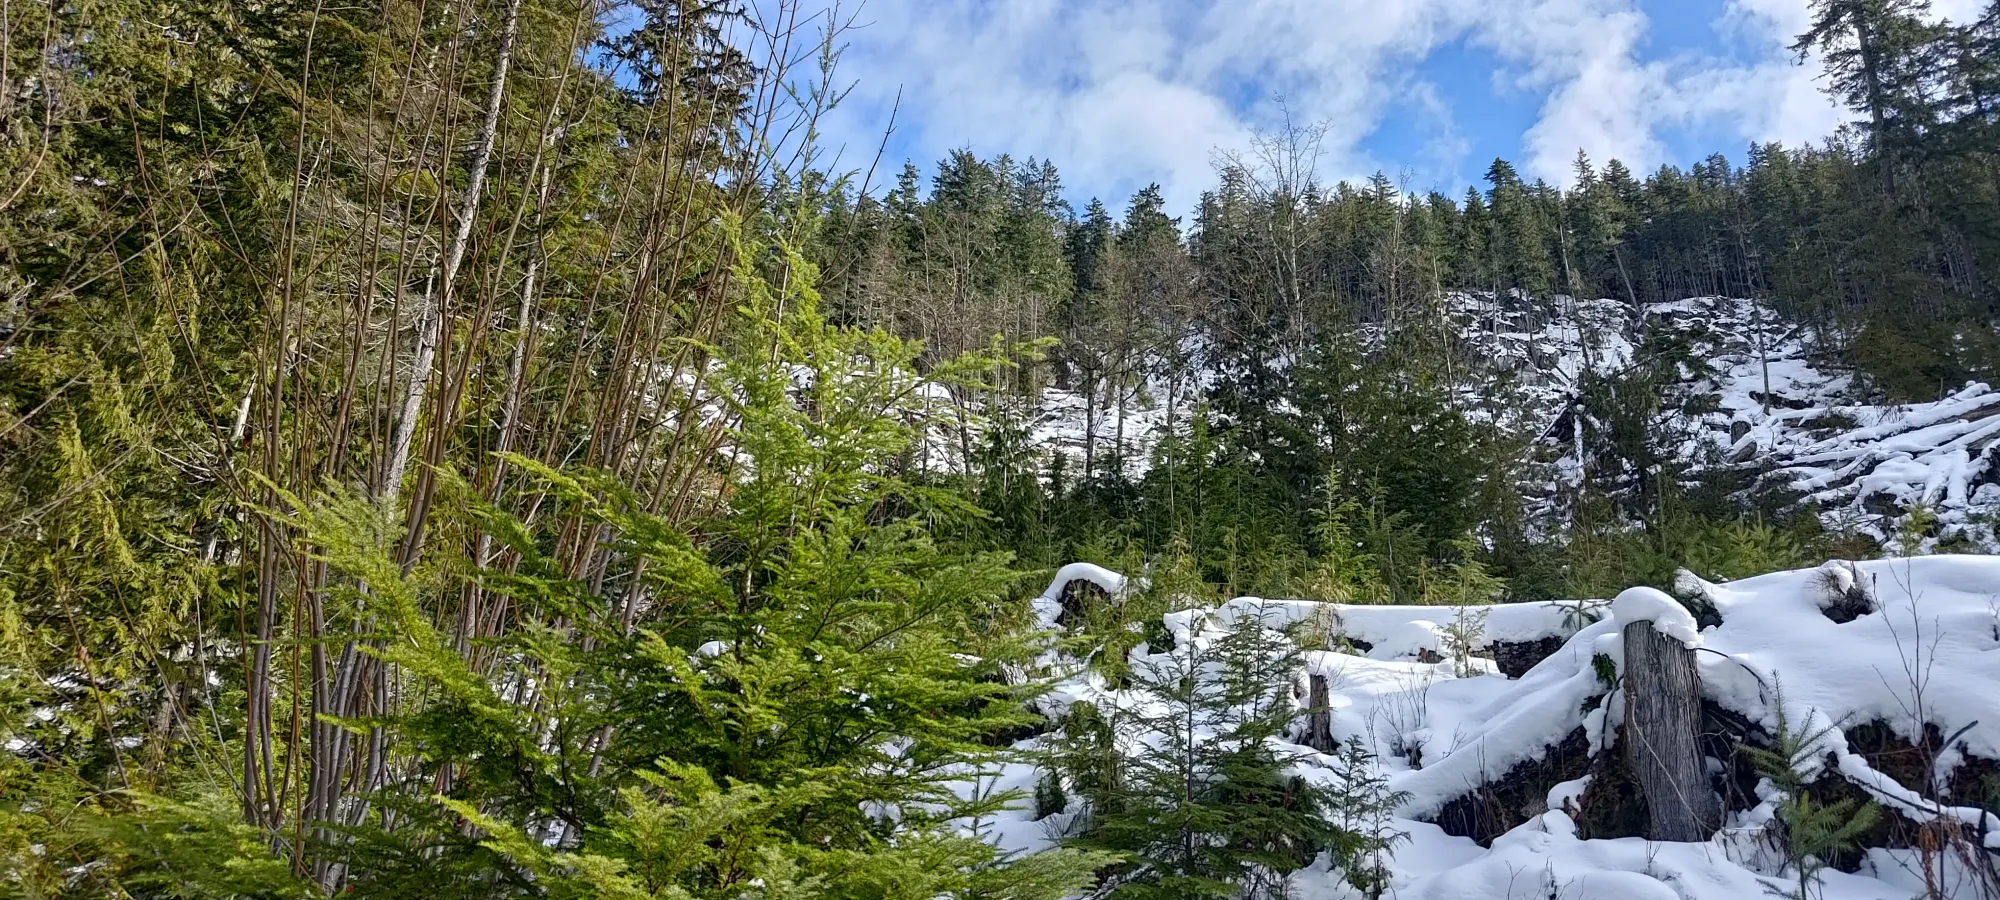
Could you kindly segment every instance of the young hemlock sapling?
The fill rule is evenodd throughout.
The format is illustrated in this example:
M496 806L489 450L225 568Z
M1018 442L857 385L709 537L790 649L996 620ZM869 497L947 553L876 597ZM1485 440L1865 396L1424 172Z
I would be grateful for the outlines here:
M1099 895L1118 898L1283 897L1291 872L1309 865L1323 851L1344 868L1385 837L1369 838L1342 823L1342 797L1333 789L1294 770L1309 757L1285 740L1298 714L1291 683L1302 662L1293 640L1250 613L1222 633L1201 630L1170 653L1153 655L1134 665L1129 696L1115 715L1136 737L1124 754L1102 760L1114 764L1116 776L1091 768L1099 760L1088 755L1067 757L1080 767L1068 774L1086 797L1081 778L1096 780L1091 823L1069 842L1075 846L1118 853L1129 861L1100 884Z
M1777 718L1772 748L1741 747L1750 756L1759 773L1782 793L1776 812L1783 829L1778 840L1797 887L1790 895L1795 900L1814 900L1822 873L1836 854L1855 851L1860 841L1880 820L1881 808L1867 798L1849 798L1828 803L1813 800L1812 783L1801 770L1808 767L1814 755L1822 752L1822 741L1839 729L1833 720L1801 732L1795 729L1787 714L1781 685L1774 700Z

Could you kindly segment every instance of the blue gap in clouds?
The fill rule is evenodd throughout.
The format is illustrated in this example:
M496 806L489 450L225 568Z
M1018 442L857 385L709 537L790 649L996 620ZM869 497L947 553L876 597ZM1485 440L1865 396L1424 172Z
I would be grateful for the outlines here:
M1494 74L1503 63L1491 52L1460 40L1437 48L1418 64L1412 78L1433 83L1456 135L1467 147L1463 157L1456 160L1433 159L1429 143L1440 135L1440 124L1431 113L1392 100L1376 130L1361 143L1363 148L1386 166L1410 166L1419 179L1412 187L1423 191L1435 187L1457 200L1469 184L1482 183L1484 174L1494 157L1505 158L1520 165L1523 134L1537 121L1544 96L1538 93L1507 86L1505 77L1497 84ZM1448 167L1442 171L1423 172L1441 166Z
M1708 55L1740 60L1741 54L1753 50L1737 36L1718 26L1718 22L1727 12L1728 0L1639 0L1637 6L1648 18L1648 28L1640 43L1641 56L1649 59L1667 57L1679 52L1693 50Z
M1640 61L1702 60L1731 65L1749 65L1763 58L1770 48L1757 45L1744 34L1720 21L1727 14L1728 0L1639 0L1638 6L1648 17L1649 27L1639 46ZM1743 163L1747 147L1730 122L1721 119L1663 124L1656 134L1670 163L1684 169L1716 153L1724 153L1736 166Z

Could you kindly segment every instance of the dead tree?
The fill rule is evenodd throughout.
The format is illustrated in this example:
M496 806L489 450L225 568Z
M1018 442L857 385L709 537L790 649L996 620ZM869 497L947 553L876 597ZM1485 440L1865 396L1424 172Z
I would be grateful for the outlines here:
M1308 676L1308 715L1305 739L1306 745L1322 753L1333 753L1338 747L1338 743L1333 737L1331 731L1331 718L1330 693L1327 676L1315 673Z
M1719 826L1719 802L1709 784L1698 740L1700 713L1700 683L1693 650L1674 638L1659 632L1651 621L1635 621L1624 627L1625 685L1626 712L1623 739L1626 761L1637 780L1648 809L1647 839L1665 841L1689 842L1706 840Z

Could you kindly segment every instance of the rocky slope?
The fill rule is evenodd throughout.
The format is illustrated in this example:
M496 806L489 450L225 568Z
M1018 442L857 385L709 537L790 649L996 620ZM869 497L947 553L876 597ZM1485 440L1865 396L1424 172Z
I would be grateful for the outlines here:
M1995 549L1994 523L2000 516L2000 393L1979 382L1963 385L1930 402L1892 405L1871 402L1855 375L1834 364L1813 330L1751 300L1704 296L1634 308L1622 301L1558 298L1550 302L1454 293L1446 303L1467 369L1454 392L1468 413L1535 440L1547 465L1523 488L1532 504L1547 505L1582 472L1578 396L1587 373L1609 374L1654 362L1640 355L1657 346L1684 345L1692 362L1675 366L1673 382L1661 391L1670 401L1657 431L1676 444L1669 452L1702 470L1738 469L1756 492L1779 492L1787 505L1815 509L1832 529L1862 532L1896 549ZM1148 453L1169 423L1163 386L1150 385L1111 409L1099 408L1095 429L1100 454L1122 437L1129 472L1143 474ZM1030 442L1044 452L1081 458L1086 424L1082 397L1072 392L1050 389L1029 416ZM1184 428L1191 397L1182 397L1175 421ZM1207 378L1187 379L1195 393Z

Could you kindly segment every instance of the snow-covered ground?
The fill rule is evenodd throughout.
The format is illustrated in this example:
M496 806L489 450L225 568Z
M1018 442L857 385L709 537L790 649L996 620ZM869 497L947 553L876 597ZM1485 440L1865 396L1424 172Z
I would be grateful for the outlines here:
M1087 414L1085 396L1079 392L1052 387L1046 388L1032 418L1029 434L1029 445L1046 454L1062 454L1070 472L1082 474L1085 449L1092 446L1100 460L1119 458L1128 477L1141 478L1152 464L1151 453L1172 426L1185 430L1190 414L1187 397L1179 397L1175 409L1168 403L1166 385L1151 380L1137 390L1127 391L1119 403L1098 398L1094 421Z
M1794 490L1833 527L1854 529L1894 546L1919 508L1937 517L1934 533L1908 535L1927 548L1955 535L1980 548L1994 548L1993 516L2000 511L2000 477L1991 448L2000 432L2000 397L1985 384L1971 383L1932 402L1891 405L1864 403L1851 374L1831 369L1818 360L1808 328L1782 320L1765 307L1746 300L1706 297L1653 305L1645 311L1646 327L1680 329L1709 363L1708 372L1690 373L1689 392L1714 398L1714 410L1688 417L1694 442L1682 454L1760 473L1759 487Z
M1872 847L1860 856L1856 872L1824 871L1814 895L1834 900L1986 897L1966 861L2000 848L2000 817L1973 807L1954 771L2000 758L2000 558L1938 556L1824 565L1715 585L1686 575L1675 593L1721 620L1702 629L1679 600L1639 587L1607 602L1521 604L1489 607L1356 607L1242 597L1219 607L1170 612L1163 621L1182 651L1219 639L1234 629L1307 623L1372 646L1367 654L1307 651L1292 681L1301 712L1295 738L1304 741L1306 683L1324 678L1334 740L1369 747L1390 788L1408 795L1388 825L1407 836L1393 851L1391 897L1408 899L1747 900L1797 889L1778 849L1778 791L1767 781L1706 842L1676 843L1580 835L1579 801L1593 776L1531 787L1548 793L1485 847L1433 824L1453 800L1520 775L1580 729L1591 758L1614 752L1625 699L1604 680L1622 662L1623 626L1639 620L1696 648L1704 700L1768 733L1778 729L1780 710L1795 735L1826 731L1815 751L1804 755L1807 776L1841 781L1873 798L1902 822L1955 828L1962 856L1938 855L1928 876L1919 850ZM1028 800L976 830L1005 849L1032 853L1050 846L1080 809L1074 798L1068 811L1037 821ZM1893 778L1848 741L1849 728L1871 723L1910 743L1932 746L1927 772ZM1113 709L1136 699L1074 664L1044 704L1051 717L1078 700ZM1562 644L1517 679L1498 674L1492 661L1461 651L1548 638ZM1292 876L1295 897L1310 900L1359 897L1324 858ZM1135 584L1095 566L1070 566L1036 603L1050 628L1062 586L1073 578L1092 581L1117 598ZM1347 778L1341 758L1285 742L1303 777L1332 782ZM964 789L1031 791L1042 773L1025 761ZM1165 662L1166 656L1142 645L1131 654L1134 667Z

